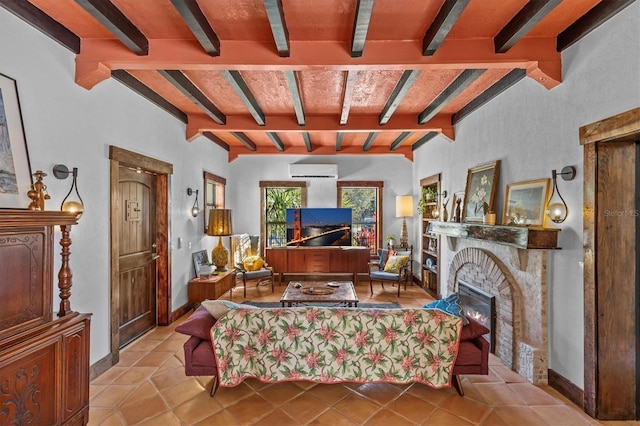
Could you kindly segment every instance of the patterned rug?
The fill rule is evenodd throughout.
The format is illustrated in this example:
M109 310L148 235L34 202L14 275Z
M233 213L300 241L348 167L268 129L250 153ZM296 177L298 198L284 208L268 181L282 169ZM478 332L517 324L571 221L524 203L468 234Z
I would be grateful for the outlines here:
M399 304L395 302L391 302L387 303L358 303L358 308L367 309L387 309L402 308ZM281 302L271 302L249 301L245 301L241 303L263 308L277 308L282 307ZM308 306L335 306L335 304L329 304L315 303Z

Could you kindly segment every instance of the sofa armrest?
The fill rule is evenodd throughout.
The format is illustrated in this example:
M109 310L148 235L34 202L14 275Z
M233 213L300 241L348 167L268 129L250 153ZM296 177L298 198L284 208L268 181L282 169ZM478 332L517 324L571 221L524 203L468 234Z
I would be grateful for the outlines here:
M490 344L484 337L480 336L472 340L471 340L482 352L481 356L482 361L481 366L481 372L477 374L485 375L489 373L488 369L489 364L488 360Z
M191 336L184 344L183 346L185 358L185 366L188 370L193 364L193 352L202 340L195 336Z

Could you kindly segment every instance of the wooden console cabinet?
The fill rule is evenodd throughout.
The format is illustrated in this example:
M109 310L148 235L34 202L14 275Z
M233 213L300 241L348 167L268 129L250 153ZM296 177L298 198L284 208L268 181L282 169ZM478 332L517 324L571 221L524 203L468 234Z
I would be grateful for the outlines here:
M219 275L215 275L209 278L197 277L190 280L188 284L188 302L191 304L199 304L204 300L208 299L211 300L220 298L223 294L232 289L235 285L235 273L232 268Z
M274 274L278 276L278 282L282 283L282 275L287 274L347 274L352 274L354 286L357 282L357 273L368 273L368 264L370 257L369 248L365 247L271 247L265 249L265 260L274 270Z
M77 223L75 214L52 211L0 210L0 424L41 425L82 425L88 423L89 407L89 369L90 315L72 312L70 301L72 278L69 262L71 241L69 237L71 226ZM60 307L57 313L53 313L53 282L54 226L60 226L61 237L60 242L62 263L58 276Z

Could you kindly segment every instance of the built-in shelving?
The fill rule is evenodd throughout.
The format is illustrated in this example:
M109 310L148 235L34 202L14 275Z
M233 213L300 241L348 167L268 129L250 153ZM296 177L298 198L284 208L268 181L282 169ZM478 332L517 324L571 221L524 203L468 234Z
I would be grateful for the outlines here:
M435 297L439 296L440 270L440 236L432 232L432 226L439 218L441 207L441 200L439 195L436 195L435 199L425 203L427 209L422 213L421 248L421 275L422 285L428 293ZM440 185L440 174L425 178L420 181L421 191L421 196L423 188L432 188L436 194L441 194Z

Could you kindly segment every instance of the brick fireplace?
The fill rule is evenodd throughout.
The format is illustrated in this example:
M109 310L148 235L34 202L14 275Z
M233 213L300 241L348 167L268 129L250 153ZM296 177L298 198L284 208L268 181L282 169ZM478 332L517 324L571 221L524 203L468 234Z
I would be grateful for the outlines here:
M458 283L462 281L495 297L495 353L504 364L534 384L546 384L548 375L547 292L547 250L527 250L490 242L458 238L449 254L453 256L449 264L447 287L448 294L458 292Z

